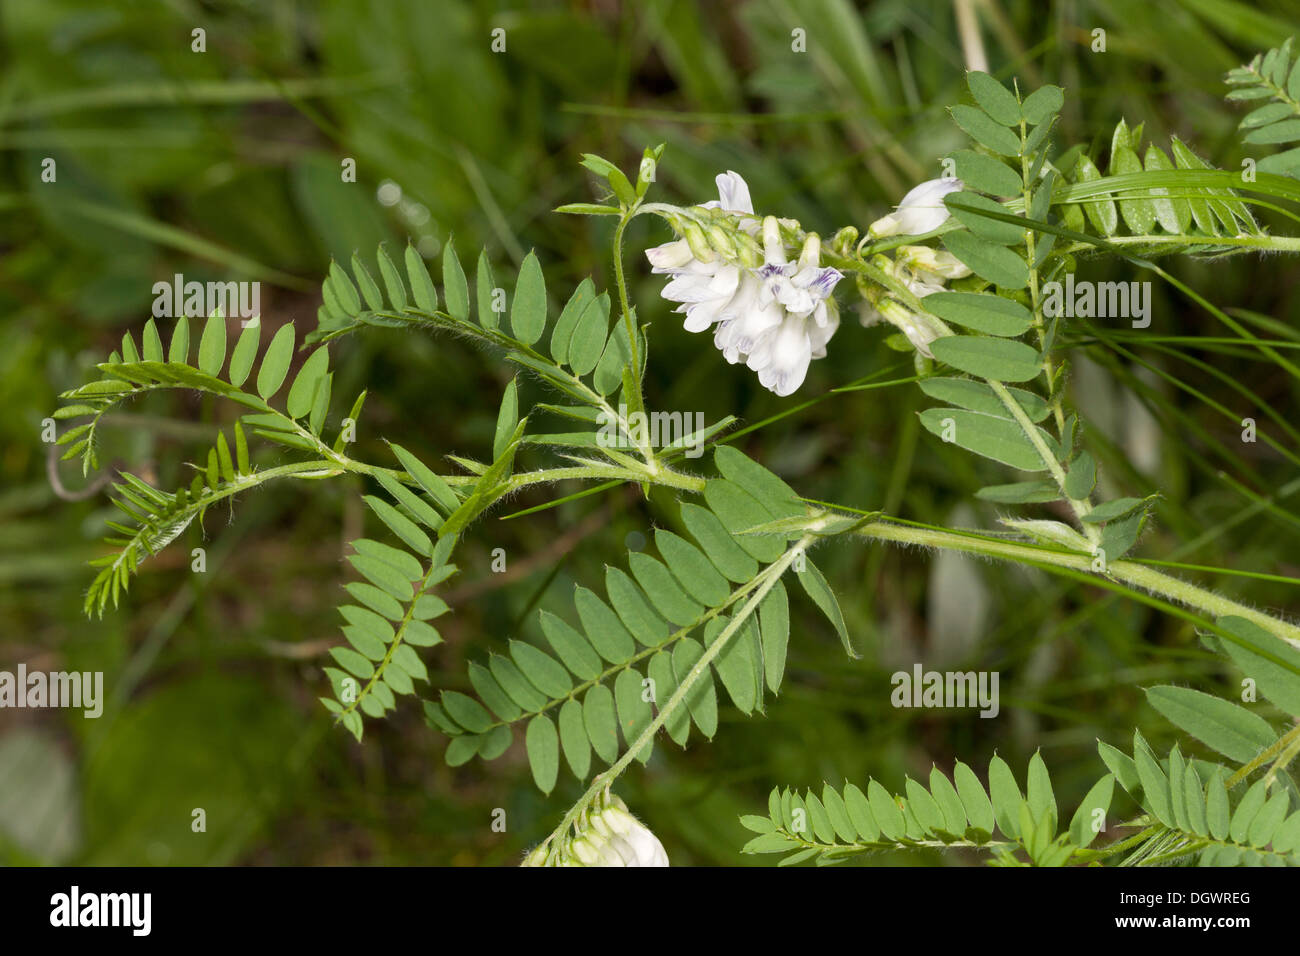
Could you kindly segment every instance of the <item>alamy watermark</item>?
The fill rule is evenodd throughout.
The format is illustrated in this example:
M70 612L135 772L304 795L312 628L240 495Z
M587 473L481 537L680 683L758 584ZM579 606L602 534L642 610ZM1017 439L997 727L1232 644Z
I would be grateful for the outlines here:
M0 670L0 708L82 708L86 718L99 718L103 709L103 672L28 672L25 664L19 663L16 673Z
M195 280L185 281L183 274L174 274L172 282L158 281L151 287L155 297L152 306L152 314L155 318L206 317L218 312L225 316L250 320L260 315L260 281L238 282L234 281L205 283Z
M1147 328L1151 321L1150 311L1152 298L1151 283L1146 281L1118 282L1106 282L1076 281L1073 273L1067 273L1064 283L1054 281L1043 284L1043 312L1047 317L1084 318L1131 318L1133 328Z
M646 446L654 448L683 448L686 458L700 458L704 453L705 417L703 412L673 412L655 411L648 414L639 411L629 414L626 406L620 404L615 415L603 410L598 417L597 445L604 448L631 449ZM694 427L690 426L694 417Z
M979 717L994 718L1000 712L999 695L999 671L944 672L923 671L921 663L916 663L912 672L900 671L892 674L891 683L894 687L890 699L894 708L953 708L980 707Z
M72 885L68 893L57 893L51 896L50 925L54 927L119 927L130 928L134 936L148 936L151 931L151 893L145 892L102 893L82 892L78 885Z

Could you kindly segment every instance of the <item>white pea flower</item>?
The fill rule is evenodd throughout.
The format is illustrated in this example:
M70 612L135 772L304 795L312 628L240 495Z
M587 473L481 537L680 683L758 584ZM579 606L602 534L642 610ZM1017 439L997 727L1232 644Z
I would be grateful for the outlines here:
M737 318L723 321L715 335L715 343L732 364L743 358L749 368L759 373L759 383L781 397L790 395L804 382L811 359L825 357L826 345L838 327L840 314L831 294L842 275L838 270L820 265L820 239L809 234L797 263L786 263L776 221L770 217L763 223L767 262L755 272L762 283L751 309Z
M928 273L943 279L963 278L972 274L970 268L953 254L944 250L937 250L928 246L908 245L898 248L896 255L896 263L914 273Z
M684 328L691 332L702 332L716 325L714 342L729 363L744 362L759 375L760 383L782 397L793 393L804 381L811 358L824 358L826 345L838 326L840 314L831 294L842 273L820 265L820 239L809 234L797 263L788 262L781 234L781 221L769 216L762 221L763 264L755 270L717 256L688 231L686 237L646 251L653 272L672 276L662 292L663 297L679 304L676 311L685 314ZM744 236L753 236L760 229L745 181L732 171L717 177L720 200L703 205L740 215L739 227Z
M652 272L662 274L674 274L687 268L694 260L694 256L687 241L683 239L678 239L647 250L646 255L652 266Z
M738 173L730 170L714 178L721 199L700 204L705 208L718 208L726 212L747 214L752 218L754 211L751 196L747 183ZM752 235L758 230L758 223L757 219L741 217L740 224L743 229Z
M686 314L685 327L687 331L696 332L704 331L721 318L721 314L735 296L741 283L742 268L713 255L706 261L695 253L700 245L683 238L647 250L646 255L652 266L652 272L672 277L661 293L664 298L680 303L676 311ZM704 208L718 208L727 212L751 215L740 219L740 228L751 235L758 230L758 221L752 217L753 209L748 186L739 174L729 171L716 177L720 200L702 204Z
M667 854L660 842L651 831L630 814L622 800L613 794L605 794L585 815L578 834L551 854L543 843L523 860L523 866L544 866L550 854L553 866L669 867Z
M949 252L924 246L909 246L899 247L892 269L893 274L919 299L934 293L945 291L945 280L969 276L972 270Z
M896 235L918 235L934 231L949 218L949 212L943 201L944 196L963 189L963 182L954 178L939 178L922 183L907 193L894 212L878 220L870 226L869 233L873 239Z
M754 348L761 336L780 325L784 314L779 304L770 296L765 304L759 304L764 292L763 281L756 272L746 270L735 294L715 312L711 320L719 323L714 336L714 343L731 365L743 361ZM709 326L693 327L688 316L687 331L701 331Z
M913 294L919 298L923 298L934 293L946 291L942 281L931 275L921 274L906 274L903 278L904 283Z
M703 258L696 255L687 239L681 238L647 250L646 254L652 266L652 272L675 275L681 272L691 272L695 274L712 274L720 265L714 255ZM739 220L740 228L750 235L756 234L759 226L758 220L753 217L754 212L748 186L742 177L733 171L728 171L714 178L721 198L701 204L703 208L716 209L741 215ZM694 266L713 266L705 272L691 267Z

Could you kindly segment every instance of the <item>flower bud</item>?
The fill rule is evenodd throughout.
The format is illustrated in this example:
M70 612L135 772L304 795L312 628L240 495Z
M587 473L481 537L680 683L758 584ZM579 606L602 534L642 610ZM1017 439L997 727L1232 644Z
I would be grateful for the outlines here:
M596 798L592 806L579 816L576 833L557 848L554 859L555 866L669 866L668 859L661 842L628 811L623 801L613 794L606 794ZM546 866L547 853L543 844L527 855L522 866Z
M928 246L908 245L898 248L896 257L899 264L913 271L924 271L946 279L962 278L970 275L972 270L951 253L944 250L937 250Z
M567 849L567 856L579 865L588 866L607 866L612 864L607 862L603 849L603 841L598 842L587 835L571 841Z
M882 253L878 253L872 256L871 262L874 267L881 271L893 274L895 266L894 261L888 256Z
M539 845L527 854L521 864L522 867L541 867L546 865L548 845L545 843Z
M780 225L776 217L768 215L762 222L762 233L764 256L767 262L784 264L786 260L785 250L780 230Z
M678 239L647 250L646 255L653 269L657 272L664 272L684 268L693 258L693 254L688 242L682 239Z
M748 269L755 269L762 265L764 261L763 249L754 238L742 232L737 234L734 238L737 248L737 263Z
M809 268L816 268L820 263L821 240L817 233L807 233L798 263L800 269Z
M717 257L703 228L694 222L685 222L682 228L682 234L696 260L706 263L714 261Z
M855 252L857 242L859 238L859 232L854 226L844 226L832 237L830 245L833 252L842 257L849 257Z
M941 178L922 183L907 193L894 212L873 223L868 230L873 239L896 235L918 235L930 232L938 228L949 218L949 212L943 201L944 196L962 189L964 184L958 179Z
M718 223L711 223L706 230L710 245L727 261L734 261L737 257L737 250L733 240L726 229Z
M915 313L893 299L887 299L877 307L881 315L904 334L920 354L928 358L934 358L928 346L937 338L947 334L938 325L931 316L925 313Z

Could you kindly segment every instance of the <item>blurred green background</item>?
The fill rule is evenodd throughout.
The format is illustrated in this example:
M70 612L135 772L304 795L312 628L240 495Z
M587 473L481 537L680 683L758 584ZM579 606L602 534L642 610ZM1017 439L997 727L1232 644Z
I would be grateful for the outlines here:
M1061 147L1083 141L1098 157L1121 116L1163 147L1174 133L1222 168L1239 168L1242 152L1221 74L1293 33L1300 9L1284 0L957 0L838 0L479 2L80 2L44 0L0 5L0 315L0 669L104 671L107 703L98 721L63 711L0 711L0 861L111 864L508 864L549 831L581 790L567 771L549 799L536 792L519 744L502 760L450 770L415 701L355 743L316 702L348 572L343 548L366 524L355 481L273 487L214 511L144 569L118 611L87 621L80 604L110 511L104 495L62 502L51 489L40 424L128 330L139 335L159 279L261 280L265 334L287 320L310 330L328 260L414 239L430 257L454 236L463 260L485 245L499 277L537 248L554 298L588 274L609 285L609 223L547 214L556 204L600 198L578 155L595 151L633 169L645 144L667 143L656 188L666 202L712 199L714 174L732 168L748 179L759 211L797 218L826 236L845 223L866 228L963 141L944 109L964 96L960 7L973 9L992 73L1067 88ZM837 544L817 555L867 655L846 661L834 633L802 596L796 597L788 681L763 720L726 710L713 745L662 746L618 790L661 837L674 864L743 864L738 816L764 807L769 787L879 778L891 788L959 757L981 769L996 748L1017 770L1041 747L1066 807L1101 773L1094 740L1124 741L1138 723L1158 750L1173 733L1143 702L1142 685L1173 682L1231 694L1236 682L1185 625L1135 603L1032 572L945 555ZM1295 420L1296 380L1249 348L1154 341L1156 337L1224 334L1209 315L1157 285L1150 339L1073 334L1071 390L1111 494L1163 494L1138 556L1299 575L1300 514L1292 466L1263 444L1242 445L1237 417L1254 417L1294 448L1268 417ZM909 376L911 363L847 311L839 333L796 397L778 400L672 316L639 252L668 234L647 216L629 230L630 283L642 319L652 321L649 404L757 422L808 399L816 403L738 442L806 495L950 526L993 528L999 509L973 498L974 489L1005 478L998 468L920 434L913 386L828 396L828 389L866 375ZM532 490L472 529L458 555L443 646L425 654L435 688L465 687L465 661L535 632L535 607L568 608L573 583L592 585L663 512L627 488L519 519L498 518L573 489ZM336 396L371 387L353 455L384 462L386 437L437 463L446 453L486 456L508 367L463 341L378 332L338 344ZM235 410L182 394L138 404L115 418L100 456L173 489ZM1214 263L1173 262L1176 275L1291 349L1300 300L1293 264L1242 257ZM1002 715L892 709L889 676L920 659L927 668L999 670ZM1298 610L1287 585L1243 578L1202 579L1256 605ZM1130 266L1084 264L1091 278L1140 278ZM70 491L87 484L71 462L58 471ZM207 548L207 572L190 572L193 547ZM508 574L491 574L491 550L507 552ZM206 810L207 832L191 832L192 809ZM492 809L506 809L507 832L491 831ZM807 53L791 51L793 29L806 30ZM397 203L378 201L384 182L401 188ZM44 159L56 160L57 182L41 182ZM344 159L356 159L357 182L341 181ZM193 29L206 30L206 52L191 51ZM506 51L490 50L495 27L506 29ZM1090 50L1096 28L1106 30L1106 53Z

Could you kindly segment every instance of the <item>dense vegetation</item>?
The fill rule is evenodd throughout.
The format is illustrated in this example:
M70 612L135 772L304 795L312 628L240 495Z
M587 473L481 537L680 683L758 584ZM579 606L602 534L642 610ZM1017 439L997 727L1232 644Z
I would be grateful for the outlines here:
M761 0L729 5L661 1L635 4L224 3L192 8L53 2L4 8L2 302L8 345L1 355L0 667L105 672L106 703L98 721L67 712L0 714L0 847L9 861L115 863L517 863L584 790L565 765L543 795L520 736L498 759L447 766L448 742L413 698L353 739L324 710L346 583L360 581L348 542L401 531L362 496L393 490L367 472L281 484L217 501L134 576L119 603L90 585L118 512L71 461L51 481L43 421L130 338L147 362L156 281L261 280L261 363L284 322L328 338L358 315L394 306L377 247L401 264L401 292L422 308L408 238L451 309L442 270L453 236L477 303L484 268L518 300L526 273L550 290L550 323L585 277L613 292L612 218L550 214L561 203L610 201L609 178L578 160L596 153L635 175L646 145L664 143L652 198L685 206L715 196L718 171L741 170L757 208L829 236L848 222L863 232L969 139L947 108L971 101L962 36L950 3ZM1034 755L1051 768L1052 819L1062 833L1108 768L1122 785L1150 754L1208 757L1212 749L1178 731L1163 684L1240 700L1241 666L1191 617L1077 577L840 537L813 553L840 606L856 659L809 589L788 585L791 626L784 679L759 720L722 701L712 744L657 745L646 767L620 777L619 795L661 837L673 864L763 862L738 848L783 827L795 800L838 809L818 822L841 841L873 840L845 780L878 803L869 778L921 805L906 778L946 793L931 764L962 786L959 759L984 774L996 751L1028 786L1031 811L1048 809ZM1097 322L1064 326L1056 343L1071 365L1064 389L1101 476L1098 500L1152 499L1136 557L1181 563L1171 571L1257 609L1296 613L1296 294L1290 257L1162 258L1147 330ZM910 347L846 306L837 338L793 397L778 397L679 324L641 253L673 237L657 217L631 218L624 239L629 297L651 329L643 392L652 407L735 417L730 444L814 501L844 503L936 527L995 529L1008 500L976 491L1013 480L1007 469L930 435ZM1063 87L1056 141L1104 164L1120 144L1189 142L1206 162L1229 171L1286 147L1237 127L1253 102L1225 104L1225 75L1296 32L1291 4L1192 0L1133 3L980 4L988 72L1021 88ZM629 483L523 515L581 489L565 483L514 487L456 543L458 574L437 588L447 606L417 696L475 692L471 663L545 640L539 609L573 621L575 586L605 594L607 575L679 518L674 489ZM368 392L349 456L397 469L394 445L445 473L473 474L445 457L490 463L512 444L502 393L526 409L557 394L507 364L483 336L415 334L377 322L329 345L335 410L326 445L359 392ZM160 490L194 487L190 462L213 463L199 487L290 459L283 446L263 446L243 462L234 419L250 410L212 393L166 390L109 410L97 424L94 454ZM927 668L999 672L1001 714L894 707L890 677L922 660ZM294 391L310 349L265 386L253 373L244 388L306 418L315 410ZM1079 275L1095 280L1153 278L1129 261L1082 258ZM206 374L217 345L193 319L186 357ZM1294 235L1295 216L1253 204L1251 228ZM240 328L231 319L216 369L234 375ZM1275 731L1289 721L1261 681L1264 700L1250 705ZM1031 831L992 792L1001 833ZM355 254L384 286L376 308L354 264ZM1105 222L1062 214L1065 227L1106 237ZM934 849L886 861L968 862ZM1112 806L1122 818L1141 811L1117 787ZM1257 419L1260 440L1243 442L1243 418ZM193 808L206 809L206 834L191 832ZM793 29L806 30L806 53L792 50ZM457 511L454 493L429 525Z

